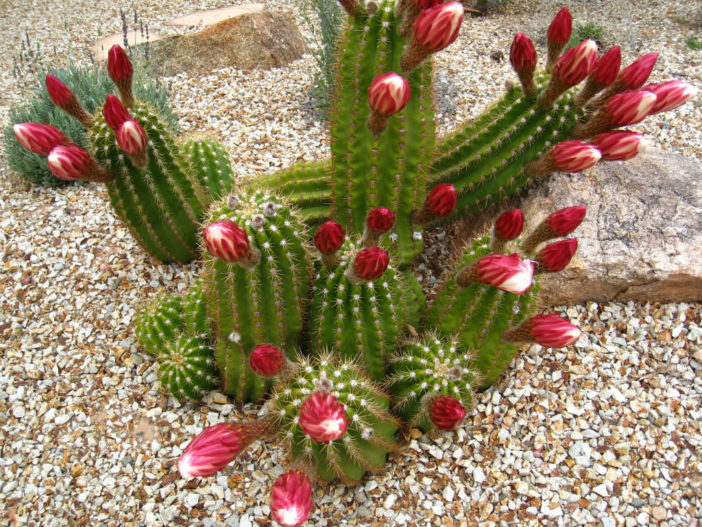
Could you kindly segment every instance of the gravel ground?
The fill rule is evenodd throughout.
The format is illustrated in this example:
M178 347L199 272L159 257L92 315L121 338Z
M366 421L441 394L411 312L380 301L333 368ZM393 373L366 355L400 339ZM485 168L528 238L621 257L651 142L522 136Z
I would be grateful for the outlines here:
M166 292L187 290L199 267L160 265L144 255L109 209L103 188L93 185L59 189L33 188L14 177L0 158L0 256L0 516L11 525L144 525L269 526L268 489L283 469L281 448L259 444L217 477L187 483L176 475L174 463L188 440L205 426L256 412L255 407L236 408L222 394L212 393L205 404L181 404L159 391L154 365L136 349L132 320L147 298ZM384 473L366 478L358 488L332 486L318 490L311 524L322 525L671 525L698 525L701 489L702 305L593 304L557 308L581 326L585 334L570 351L543 351L538 345L527 348L498 383L482 395L466 427L452 434L422 436L414 429L406 437L407 448L392 457ZM310 55L284 69L246 73L226 68L205 77L172 77L174 102L184 130L210 133L225 142L240 175L253 175L326 153L326 129L315 117L308 100L314 61ZM555 2L516 2L494 17L468 20L459 43L437 59L439 126L442 132L485 108L508 77L508 62L491 59L492 52L507 49L513 32L526 27L534 35L557 9ZM0 3L0 17L16 22L0 26L0 125L5 123L9 105L21 97L10 67L25 31L61 64L68 52L81 56L90 41L120 29L119 8L132 6L123 0L61 0L59 10L53 0L12 1ZM571 2L575 16L587 14L606 27L605 40L620 32L626 59L653 50L663 52L653 80L680 77L702 86L701 55L682 42L697 30L679 22L691 20L699 5L687 0L668 2ZM673 113L660 115L638 127L666 147L702 159L702 108L699 99ZM226 6L234 1L139 2L139 16L160 34L174 31L161 22L193 10ZM268 7L292 9L300 23L299 11L292 0L274 0Z

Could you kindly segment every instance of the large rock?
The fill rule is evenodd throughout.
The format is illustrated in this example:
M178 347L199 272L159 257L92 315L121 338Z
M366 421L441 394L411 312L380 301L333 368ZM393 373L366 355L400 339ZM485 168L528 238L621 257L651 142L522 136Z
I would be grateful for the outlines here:
M548 304L570 304L589 300L602 301L702 301L702 163L674 154L657 150L651 150L628 162L601 163L586 175L558 175L547 184L531 192L522 205L527 217L537 221L543 218L547 212L568 206L582 204L588 207L587 217L576 232L579 242L577 256L565 271L543 278L542 301Z
M235 66L241 69L270 68L283 66L300 57L306 52L305 42L290 16L281 13L259 12L247 12L213 25L202 31L190 35L165 38L150 45L150 60L157 73L169 76L185 71L204 73L221 67Z

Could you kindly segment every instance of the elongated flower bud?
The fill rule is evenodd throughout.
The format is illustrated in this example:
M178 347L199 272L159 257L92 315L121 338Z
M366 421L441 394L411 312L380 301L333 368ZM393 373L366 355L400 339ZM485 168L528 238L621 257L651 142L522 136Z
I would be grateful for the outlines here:
M119 99L114 94L108 94L104 105L102 111L103 116L107 125L116 132L124 122L131 119L128 111Z
M458 286L465 287L474 282L481 282L496 287L501 290L515 294L523 294L531 287L534 268L533 262L529 260L523 260L515 253L510 255L492 254L484 257L471 267L460 272L457 278Z
M119 128L116 134L116 138L119 145L122 150L129 155L135 156L145 151L148 140L144 130L137 121L131 120L126 120Z
M13 125L13 131L16 138L23 147L32 152L41 155L47 156L55 146L68 144L69 141L62 131L48 124L30 123L21 123Z
M467 414L466 410L463 406L460 401L449 395L442 395L433 399L430 405L429 411L429 415L432 422L438 429L446 431L452 431L459 427L464 421Z
M567 7L563 7L554 18L549 27L547 33L548 50L547 71L551 71L566 44L569 42L572 32L572 17Z
M600 134L593 138L592 142L596 144L602 155L602 159L606 161L623 161L631 159L643 150L649 143L647 139L643 134L627 131L613 131Z
M634 90L643 86L649 77L657 61L658 53L651 53L641 57L620 72L617 80L621 85L623 89Z
M311 483L306 474L301 471L290 471L279 476L271 490L271 517L283 527L299 527L307 521L313 506L313 491Z
M438 218L447 216L455 210L457 203L457 193L454 186L450 184L439 184L434 187L429 194L426 199L422 210L413 212L411 218L413 222L420 225L424 225Z
M408 72L415 68L431 54L439 51L447 47L457 38L464 15L464 8L462 2L452 1L422 10L417 17L412 27L411 43L405 54L401 57L400 64L403 71Z
M536 86L534 80L534 72L536 67L537 59L536 51L533 43L527 36L520 32L517 32L510 47L510 62L512 66L517 73L523 88L525 95L529 97L535 94L536 90Z
M601 159L601 154L595 145L578 141L562 141L553 147L549 154L554 166L557 170L574 173L582 171L592 167Z
M378 278L383 275L389 264L389 257L387 252L378 247L368 247L363 249L357 254L352 267L354 273L350 277L353 282L353 277L357 277L363 280L373 280Z
M494 231L495 237L504 240L512 240L517 238L521 234L524 223L524 215L521 209L511 209L501 214L495 222Z
M539 104L542 108L549 108L566 90L579 83L586 78L594 66L597 58L597 44L592 40L588 39L581 42L578 46L569 49L557 61L553 69L553 73L546 90L540 95L538 100Z
M585 85L579 94L575 98L576 105L582 107L598 93L606 87L612 84L618 75L621 62L621 51L619 46L615 46L598 58L593 69L587 78Z
M676 108L696 96L698 90L693 86L685 82L676 80L654 84L650 84L644 87L644 89L655 94L657 98L655 103L650 113L655 114Z
M50 171L57 177L61 179L70 181L83 179L91 166L95 163L90 154L77 145L73 144L61 145L53 148L49 154L47 161Z
M540 273L545 272L558 272L562 270L569 264L577 250L578 243L576 238L572 238L555 242L548 245L541 250L536 258L537 266L536 271Z
M392 229L395 223L395 216L393 212L386 207L377 207L370 211L366 219L366 226L373 232L379 234L385 233Z
M344 407L332 394L324 392L316 392L305 400L300 409L299 424L303 431L315 442L326 443L339 439L344 435L349 424Z
M393 115L401 111L405 107L411 96L411 90L408 81L397 73L391 72L376 76L369 87L369 102L372 109L382 115L387 116Z
M536 227L522 243L522 249L527 253L532 253L537 246L543 242L554 238L566 236L570 234L580 225L586 214L586 206L574 206L561 209L551 214Z
M606 106L607 115L614 126L626 126L637 123L643 120L653 109L657 99L655 93L642 90L626 91L612 97L608 102Z
M541 314L527 320L519 326L510 330L505 333L505 339L510 342L535 342L547 348L559 348L569 346L577 341L581 333L580 329L572 324L567 320L556 315L546 314Z
M263 344L255 347L249 357L249 363L252 370L257 374L263 377L273 377L279 374L283 367L285 360L283 353L278 347L268 344Z
M236 262L244 264L252 265L250 256L251 250L248 235L244 229L231 220L225 220L214 222L204 229L203 234L204 239L208 252L219 259L232 263Z
M80 104L72 91L59 79L51 74L47 74L45 78L45 83L48 93L54 104L73 117L86 129L90 129L94 123L94 119Z
M118 88L122 101L126 107L132 107L134 103L132 91L133 68L129 57L121 46L114 44L108 53L108 63L107 67L109 76Z
M260 420L248 423L222 423L206 428L190 442L181 456L178 463L178 468L181 475L186 478L199 477L207 477L221 470L232 461L251 443L269 431L272 425L269 421Z

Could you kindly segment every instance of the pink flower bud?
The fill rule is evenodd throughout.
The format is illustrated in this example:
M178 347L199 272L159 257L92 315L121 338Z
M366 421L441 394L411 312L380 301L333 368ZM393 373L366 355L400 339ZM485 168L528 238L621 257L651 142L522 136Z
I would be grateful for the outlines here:
M138 155L146 149L148 140L145 131L137 121L131 120L123 122L118 130L116 136L117 142L122 150L129 155Z
M615 46L598 58L590 75L599 86L603 87L611 85L618 75L621 63L621 51L619 46Z
M648 84L644 89L655 94L657 99L650 114L655 114L673 109L683 104L690 99L696 96L697 90L695 87L685 82L677 80L674 80L656 84Z
M114 94L108 94L104 105L102 111L106 124L113 130L117 131L124 122L131 119L128 111L119 99Z
M595 144L596 144L602 155L602 159L606 161L628 160L634 157L644 149L648 145L648 141L643 134L627 131L610 131L598 135L591 140Z
M519 255L515 253L510 255L491 254L480 259L476 265L475 270L480 281L498 288L504 291L516 294L523 294L531 287L534 267L532 262L529 260L522 261Z
M554 68L553 73L561 82L568 86L573 86L579 83L587 77L594 67L597 59L597 45L591 38L583 41L577 46L573 48L569 48L557 61Z
M454 186L450 184L440 184L435 186L426 198L425 206L430 212L440 217L446 216L453 212L456 207L457 201L457 194Z
M378 207L371 210L368 215L366 221L367 226L373 233L381 234L390 230L394 226L395 220L395 215L391 210L385 207Z
M345 235L343 227L338 223L331 221L327 221L317 229L314 235L314 244L321 253L326 254L331 254L337 252L343 244L345 239Z
M517 72L522 71L532 71L536 68L537 58L536 51L533 43L525 34L518 32L515 36L511 45L509 58L512 66Z
M16 138L21 145L28 150L34 153L45 156L49 154L54 147L61 145L68 144L68 140L62 131L48 124L30 123L21 123L13 125L13 131Z
M436 52L445 48L449 45L457 38L464 15L464 9L462 3L457 1L452 1L421 11L414 24L413 29L416 40L426 49L432 52Z
M255 347L249 357L249 363L252 370L257 374L263 377L273 377L279 374L284 364L284 357L283 353L278 347L268 344L263 344Z
M416 8L421 10L422 9L427 9L443 3L445 1L443 0L412 0Z
M521 209L511 209L501 214L495 223L494 230L495 235L498 239L507 240L512 240L517 238L521 234L524 223L524 215Z
M220 259L230 263L239 261L250 249L249 239L245 230L231 220L223 220L211 224L204 230L203 235L208 252L214 256Z
M441 395L432 400L429 411L429 415L432 422L438 429L446 431L452 431L459 427L463 422L467 414L466 410L458 400L451 396L445 395Z
M551 272L558 272L562 270L569 264L577 249L578 244L577 239L572 238L552 243L543 248L537 257L537 261L543 265L546 271Z
M86 175L86 171L91 167L94 162L90 154L75 144L55 146L50 152L47 160L50 171L58 178L69 181L81 179Z
M49 95L54 104L60 107L69 103L76 98L75 97L72 91L59 79L53 75L47 73L45 80L45 84Z
M383 275L389 264L389 257L387 252L378 247L368 247L361 250L356 256L354 263L354 270L359 277L365 280L373 280L378 278Z
M181 456L178 463L178 468L181 475L186 478L209 476L221 470L228 464L255 439L245 423L221 423L205 429L190 442Z
M285 527L300 527L308 518L313 506L313 492L310 480L302 471L297 470L282 474L276 481L271 490L271 502L270 506L272 519Z
M529 321L530 334L534 341L545 347L552 348L559 348L568 346L577 341L581 333L580 329L572 324L567 320L556 315L537 315Z
M586 206L574 206L561 209L553 213L547 218L546 223L548 227L554 236L562 237L570 234L580 225L586 214Z
M570 40L572 32L572 17L567 7L563 7L554 18L549 27L547 33L547 38L549 42L551 42L562 45L566 44Z
M391 116L401 111L410 99L411 93L410 87L408 81L401 76L393 72L376 76L369 87L368 95L371 108L380 114L386 116Z
M619 75L619 80L625 89L633 90L642 87L650 75L658 57L658 53L651 53L641 57L624 69L623 69Z
M637 123L643 120L646 116L650 114L656 103L657 98L655 93L643 90L627 90L610 98L607 103L606 110L610 120L614 126L625 126Z
M325 392L316 392L305 400L300 409L299 424L305 434L316 442L325 443L339 439L344 435L349 424L344 407L333 395Z
M108 53L108 63L107 67L109 76L113 81L117 82L129 79L133 76L133 68L130 60L123 48L119 44L114 44Z
M595 145L575 140L563 141L554 146L548 154L557 169L566 172L579 172L592 167L601 159L601 154Z

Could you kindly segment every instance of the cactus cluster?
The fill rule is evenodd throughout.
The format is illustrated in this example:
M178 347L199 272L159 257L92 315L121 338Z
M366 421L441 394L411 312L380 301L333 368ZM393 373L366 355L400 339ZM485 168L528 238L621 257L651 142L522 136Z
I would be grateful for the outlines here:
M154 110L131 97L131 67L118 47L112 50L108 67L121 97L110 95L98 116L87 114L64 84L48 79L49 91L57 104L91 130L92 154L79 149L56 130L31 123L14 127L17 139L28 149L44 154L57 177L106 181L113 205L143 246L163 260L187 261L206 249L202 280L185 296L160 299L140 317L137 328L141 344L161 362L161 381L177 397L198 398L213 385L216 365L223 391L239 402L265 402L261 416L254 421L219 424L205 430L188 445L178 465L183 476L208 476L223 468L253 441L280 438L288 450L291 470L281 476L272 488L271 514L281 525L302 525L312 511L312 480L357 482L366 472L380 469L395 446L400 425L451 430L463 423L476 392L491 385L505 370L521 343L536 342L547 347L565 347L577 341L581 330L560 316L534 314L539 275L565 269L577 249L577 240L568 237L585 217L585 206L579 205L548 214L531 232L522 233L525 218L520 209L505 210L496 221L492 233L467 244L459 261L447 266L445 279L438 293L428 300L409 267L422 247L422 229L482 211L555 171L581 172L600 162L631 159L646 144L642 135L617 128L638 122L647 115L675 108L696 94L692 87L678 80L644 86L657 57L648 54L621 71L618 47L598 57L597 45L589 39L565 51L572 25L568 9L561 10L549 28L546 67L538 72L535 46L523 33L515 35L509 58L520 80L487 113L438 141L434 132L431 55L451 45L459 32L464 12L461 2L434 0L339 0L350 17L340 42L334 103L331 110L331 160L298 165L233 191L231 170L224 150L209 139L176 144Z

